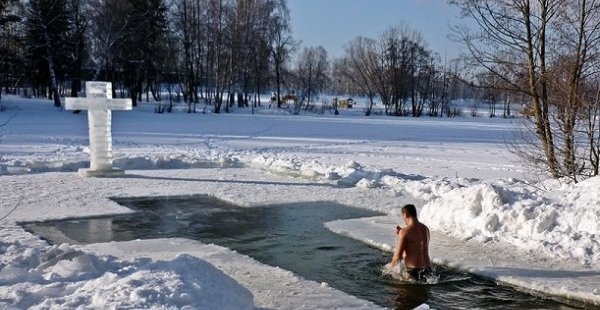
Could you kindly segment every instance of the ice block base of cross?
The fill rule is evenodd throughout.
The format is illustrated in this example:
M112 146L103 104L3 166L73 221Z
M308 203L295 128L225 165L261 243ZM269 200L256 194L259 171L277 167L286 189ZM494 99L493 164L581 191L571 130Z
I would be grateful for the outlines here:
M125 171L121 169L114 168L106 169L96 169L86 168L82 168L78 170L78 174L83 177L117 177L125 175Z

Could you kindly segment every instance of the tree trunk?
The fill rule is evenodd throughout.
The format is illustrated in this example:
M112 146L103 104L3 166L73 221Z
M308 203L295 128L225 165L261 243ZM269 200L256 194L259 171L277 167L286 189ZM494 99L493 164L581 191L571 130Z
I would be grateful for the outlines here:
M54 100L54 107L62 107L60 100L58 89L58 85L56 76L55 71L53 59L50 46L50 39L47 30L46 25L43 27L46 49L46 59L48 63L49 69L52 96Z
M281 74L280 70L281 70L278 63L276 63L276 93L277 99L276 97L277 103L277 107L280 108L281 108L282 103L281 100Z
M545 30L545 23L548 21L542 17L542 29L538 36L540 46L539 50L540 72L539 77L536 71L536 52L533 46L533 42L536 38L533 37L530 7L526 7L525 11L523 12L526 23L527 35L528 76L528 82L531 94L531 98L534 109L536 128L536 132L542 145L548 167L553 177L561 177L558 169L552 132L548 114L548 105L547 80L545 64L545 41L546 37ZM542 92L538 91L538 82Z

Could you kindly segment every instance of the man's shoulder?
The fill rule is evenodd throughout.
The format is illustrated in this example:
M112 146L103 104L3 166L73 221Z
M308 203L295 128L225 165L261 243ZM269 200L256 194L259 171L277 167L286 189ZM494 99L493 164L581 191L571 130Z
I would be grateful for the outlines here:
M420 229L423 230L429 231L429 230L428 226L420 222L418 224Z

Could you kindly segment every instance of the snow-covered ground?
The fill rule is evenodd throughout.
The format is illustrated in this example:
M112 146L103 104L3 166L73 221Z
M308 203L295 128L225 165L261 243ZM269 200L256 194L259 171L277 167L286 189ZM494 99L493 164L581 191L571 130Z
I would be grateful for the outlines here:
M507 148L518 128L517 120L478 118L393 118L381 116L364 117L346 110L339 115L290 115L273 110L258 109L255 116L242 109L230 114L154 114L151 104L129 112L113 112L114 166L128 170L125 178L103 179L82 179L74 171L88 165L87 116L54 109L48 101L2 96L7 111L0 113L0 124L14 115L7 125L0 128L0 216L3 228L0 234L0 302L5 306L42 308L56 306L196 308L298 308L298 304L308 308L374 308L378 307L333 289L325 283L313 283L281 269L261 265L254 260L224 248L185 240L155 240L85 246L64 245L54 248L15 225L15 221L52 219L129 212L109 197L208 194L247 207L279 202L334 200L344 204L381 211L390 215L386 218L332 222L328 228L391 251L394 240L393 228L402 204L413 200L419 207L420 219L436 232L431 245L434 260L529 289L600 303L600 177L576 184L549 180L529 172Z

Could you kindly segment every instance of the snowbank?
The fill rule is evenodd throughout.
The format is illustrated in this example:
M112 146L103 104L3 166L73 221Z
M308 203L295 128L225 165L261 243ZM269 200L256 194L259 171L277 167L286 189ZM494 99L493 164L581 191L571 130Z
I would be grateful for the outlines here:
M0 236L1 267L0 272L0 298L2 307L34 308L33 309L90 307L95 308L152 308L177 309L254 309L253 295L245 288L206 261L187 255L180 255L171 260L153 261L149 258L137 260L133 262L124 262L110 256L97 255L80 247L65 244L58 246L47 246L45 242L30 236L23 235L17 241L7 242L5 240L15 240L15 234L19 234L20 228L3 226Z
M505 241L522 248L536 252L540 251L548 255L564 259L575 259L583 265L596 268L600 262L600 197L597 188L600 188L600 176L577 184L567 184L551 190L542 190L515 180L507 180L461 187L448 191L425 205L421 213L421 218L433 228L463 239L474 238L481 242Z

